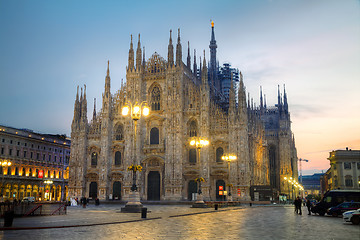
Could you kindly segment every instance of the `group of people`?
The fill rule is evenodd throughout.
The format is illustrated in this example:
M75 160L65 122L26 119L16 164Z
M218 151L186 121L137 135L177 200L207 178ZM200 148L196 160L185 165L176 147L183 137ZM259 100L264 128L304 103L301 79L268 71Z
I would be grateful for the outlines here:
M300 215L302 215L302 211L301 207L302 203L302 200L299 196L295 199L294 204L295 208L295 212Z
M82 198L81 196L80 203L83 207L84 208L86 208L87 204L88 205L90 198L87 198L83 196ZM96 206L100 205L100 202L98 198L95 198L95 204ZM79 205L79 202L77 196L75 199L77 205Z
M295 208L295 212L300 215L302 215L302 208L301 210L302 204L302 200L299 196L295 199L294 204ZM306 204L308 211L308 215L311 215L311 203L309 199L307 199Z

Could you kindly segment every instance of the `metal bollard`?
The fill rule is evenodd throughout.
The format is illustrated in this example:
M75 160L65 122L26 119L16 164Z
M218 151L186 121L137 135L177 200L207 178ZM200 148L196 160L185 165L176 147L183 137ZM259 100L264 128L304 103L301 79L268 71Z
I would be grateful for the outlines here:
M147 218L147 208L142 208L141 214L141 218Z
M218 210L218 204L215 204L215 210Z

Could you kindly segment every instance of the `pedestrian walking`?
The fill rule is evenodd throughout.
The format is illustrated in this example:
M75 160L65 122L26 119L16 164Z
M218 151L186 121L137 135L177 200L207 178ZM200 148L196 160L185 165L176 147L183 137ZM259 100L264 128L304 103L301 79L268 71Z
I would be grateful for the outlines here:
M297 207L297 213L300 215L302 215L302 208L301 210L302 206L302 201L300 197L299 198L299 195L295 201L295 205L297 205L296 209Z
M86 197L83 197L82 200L83 208L86 208L87 202L87 201Z
M293 203L294 204L294 208L295 206L294 212L298 214L298 200L296 197Z
M308 215L311 215L311 203L309 199L307 199L306 204L308 211Z

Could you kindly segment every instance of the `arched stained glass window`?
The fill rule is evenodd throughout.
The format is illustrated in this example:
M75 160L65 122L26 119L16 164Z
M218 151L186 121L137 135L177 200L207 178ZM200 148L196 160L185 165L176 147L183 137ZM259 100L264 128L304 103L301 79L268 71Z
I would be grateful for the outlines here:
M91 155L91 166L97 166L97 162L98 154L95 152L94 151Z
M151 129L150 132L150 144L159 144L159 132L158 128L155 127Z
M223 148L220 147L216 149L216 162L223 162L222 158L223 154L224 153Z
M191 121L190 126L189 133L190 137L198 136L197 135L197 125L195 121Z
M156 111L160 110L161 108L161 97L160 90L158 86L157 86L153 87L153 88L151 92L151 110Z
M120 124L116 126L115 131L115 140L120 141L118 140L123 140L123 126L124 125Z
M116 166L121 165L121 152L119 151L118 150L115 154L115 164Z
M191 163L195 164L196 162L196 149L190 149L189 152L189 163Z

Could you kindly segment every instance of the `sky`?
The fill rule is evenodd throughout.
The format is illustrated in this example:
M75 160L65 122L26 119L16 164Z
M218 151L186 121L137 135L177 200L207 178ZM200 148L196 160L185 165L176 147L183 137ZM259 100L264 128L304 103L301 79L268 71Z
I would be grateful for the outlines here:
M169 35L169 29L173 29L173 40L176 40L176 30L180 27L184 62L186 62L187 41L190 42L191 54L195 48L199 56L204 50L209 61L210 21L214 20L218 60L220 64L227 62L242 72L246 89L258 105L261 85L269 107L277 102L277 85L286 86L293 131L295 136L298 158L310 160L302 163L303 175L326 171L329 167L329 151L348 148L360 150L360 3L356 0L260 0L196 1L192 0L170 1L110 1L72 0L52 1L0 0L0 124L17 128L27 128L41 133L70 134L70 130L77 85L87 85L88 111L91 120L93 99L97 97L97 110L101 109L101 95L104 90L107 61L110 60L111 92L119 90L121 79L125 79L131 33L134 37L135 46L140 32L141 43L145 48L146 60L155 52L166 58Z

